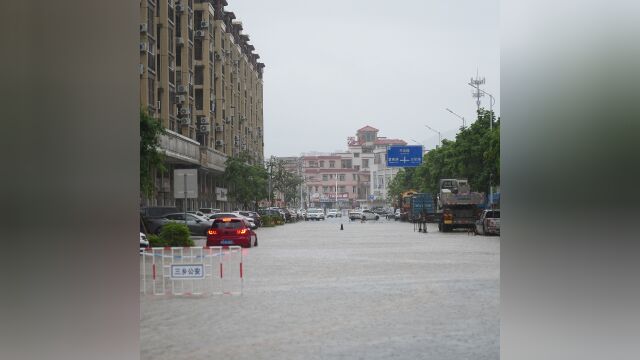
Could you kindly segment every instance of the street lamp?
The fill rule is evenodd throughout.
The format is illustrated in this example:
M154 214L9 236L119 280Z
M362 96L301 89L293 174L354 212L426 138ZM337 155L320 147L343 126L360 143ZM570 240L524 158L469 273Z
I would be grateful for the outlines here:
M492 129L493 117L493 112L492 107L495 103L495 98L489 93L479 88L479 86L474 84L470 82L470 83L467 84L479 91L489 96L490 98L490 129Z
M425 145L413 139L409 139L412 141L424 147L427 147Z
M446 110L462 120L463 124L462 129L464 130L466 126L465 120L464 117L461 116L454 112L448 108L446 108Z
M426 125L423 125L432 131L438 134L439 138L439 146L442 142L442 140L441 133L438 131L425 124Z

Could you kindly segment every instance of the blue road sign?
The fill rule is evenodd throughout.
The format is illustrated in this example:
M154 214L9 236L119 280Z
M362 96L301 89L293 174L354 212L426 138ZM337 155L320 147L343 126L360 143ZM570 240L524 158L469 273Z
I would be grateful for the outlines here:
M388 147L387 152L387 167L416 167L422 164L423 156L423 147L419 145L411 145L407 146L392 146Z

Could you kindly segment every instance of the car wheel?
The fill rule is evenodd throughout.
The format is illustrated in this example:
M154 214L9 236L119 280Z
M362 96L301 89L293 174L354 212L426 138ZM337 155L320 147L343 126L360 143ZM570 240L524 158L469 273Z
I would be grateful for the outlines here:
M250 235L247 248L251 248L253 245L251 236Z
M375 220L379 220L379 216L377 216L376 215Z
M258 245L258 241L257 236L256 234L255 239L254 246L257 247Z

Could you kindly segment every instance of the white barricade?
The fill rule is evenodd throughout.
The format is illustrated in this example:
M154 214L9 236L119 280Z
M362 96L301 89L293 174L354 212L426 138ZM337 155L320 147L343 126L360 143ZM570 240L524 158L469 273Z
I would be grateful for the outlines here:
M140 290L141 294L166 295L199 295L218 294L241 295L243 288L243 249L239 246L219 246L217 247L180 247L146 248L140 257Z

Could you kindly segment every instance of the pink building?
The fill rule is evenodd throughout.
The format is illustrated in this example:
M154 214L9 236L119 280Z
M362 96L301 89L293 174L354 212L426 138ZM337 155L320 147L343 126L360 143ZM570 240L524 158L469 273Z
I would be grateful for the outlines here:
M353 163L351 153L311 156L302 156L308 206L322 208L351 208L357 205L357 199L366 198L365 192L369 185L369 172L357 170L353 168ZM337 202L336 199L336 189L337 191Z

